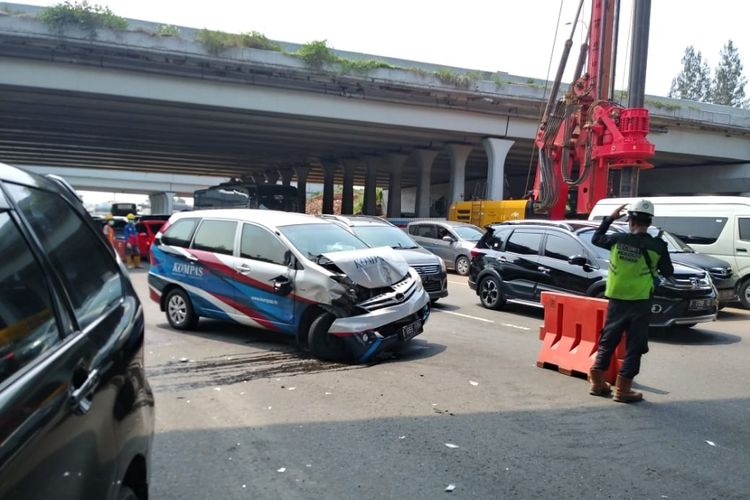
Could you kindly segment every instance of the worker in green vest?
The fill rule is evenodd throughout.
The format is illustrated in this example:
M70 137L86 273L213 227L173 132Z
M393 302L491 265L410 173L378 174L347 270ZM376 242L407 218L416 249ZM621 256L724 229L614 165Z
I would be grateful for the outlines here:
M609 397L611 389L604 379L604 373L608 368L613 354L625 331L627 332L626 355L616 381L614 401L628 403L643 400L643 394L632 390L633 378L639 373L641 356L648 351L648 329L650 321L653 291L658 280L657 272L667 279L673 275L673 267L666 244L661 238L652 237L648 232L654 213L653 202L644 199L633 203L627 211L630 233L607 233L611 223L624 215L625 205L620 206L609 216L604 218L591 240L594 245L610 250L610 266L604 295L609 299L606 319L600 335L596 360L590 371L590 394Z

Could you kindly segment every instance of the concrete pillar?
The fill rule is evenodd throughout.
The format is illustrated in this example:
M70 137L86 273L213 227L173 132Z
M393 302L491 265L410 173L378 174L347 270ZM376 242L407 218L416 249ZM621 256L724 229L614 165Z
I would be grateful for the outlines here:
M297 175L298 203L300 213L306 213L306 198L307 200L306 191L306 184L308 175L310 170L310 166L299 166L294 168Z
M487 156L488 163L486 198L490 200L502 200L504 197L504 167L507 154L515 142L511 140L489 137L481 140Z
M266 182L273 185L277 184L278 181L280 177L279 172L278 170L274 169L272 170L268 170L265 172Z
M292 178L294 174L294 170L290 168L286 168L281 170L280 173L282 181L282 185L286 187L290 186Z
M331 161L325 160L321 162L324 175L324 188L323 193L322 214L334 214L334 177L339 165L337 161Z
M175 192L160 192L150 194L149 197L151 208L151 213L161 215L171 215L174 210L174 200Z
M431 171L434 160L438 154L438 151L430 150L415 150L415 157L419 173L416 200L416 213L417 217L430 217L430 212Z
M364 198L363 213L367 215L376 215L376 208L377 202L376 198L377 194L377 171L382 162L379 156L365 156L366 173Z
M448 207L455 202L464 201L465 179L465 169L466 161L473 148L471 145L459 144L449 144L447 148L449 152L451 160L451 169Z
M353 214L353 208L354 192L353 188L354 184L354 178L355 172L360 163L358 160L352 159L344 159L342 161L344 172L343 176L342 197L341 214Z
M386 213L387 217L401 217L401 175L403 167L409 155L401 154L389 154L385 157L390 173L388 195L388 205Z

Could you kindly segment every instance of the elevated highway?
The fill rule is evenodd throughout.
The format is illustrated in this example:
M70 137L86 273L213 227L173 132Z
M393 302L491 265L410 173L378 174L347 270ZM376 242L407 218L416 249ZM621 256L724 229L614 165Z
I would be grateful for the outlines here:
M212 53L195 39L196 30L180 27L180 37L158 37L155 24L132 20L125 32L98 30L95 36L71 28L55 34L33 17L34 8L16 6L28 15L0 15L0 158L10 163L224 177L250 176L266 182L317 182L364 185L372 195L376 186L389 188L404 205L390 206L392 212L417 212L425 216L440 196L447 202L476 195L493 198L522 197L527 187L530 167L533 163L533 139L546 90L544 82L501 73L481 74L458 68L437 67L416 62L384 59L385 67L359 72L338 63L315 66L292 54L298 47L282 43L283 51L234 48ZM726 172L744 172L750 162L750 111L650 97L646 100L652 114L651 140L657 145L656 169L641 176L641 193L678 193L688 185L673 191L668 180L675 174L695 181L697 191L735 193L750 190L743 178L730 185L715 183ZM346 60L367 60L373 56L338 52Z

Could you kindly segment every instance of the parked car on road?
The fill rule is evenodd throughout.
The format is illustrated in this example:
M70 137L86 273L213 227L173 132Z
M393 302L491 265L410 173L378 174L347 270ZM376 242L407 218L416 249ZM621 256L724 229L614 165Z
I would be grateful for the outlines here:
M418 275L396 251L389 247L370 248L356 236L336 223L312 216L295 213L255 209L218 209L175 214L157 236L151 249L152 263L148 278L151 298L159 303L172 327L184 330L195 328L200 316L232 321L291 336L321 359L368 361L384 350L399 347L420 333L430 313L429 298Z
M609 251L593 245L591 239L598 224L587 221L548 222L516 221L488 226L487 231L472 252L469 286L477 292L481 303L485 308L500 309L507 302L516 302L539 307L542 291L562 292L603 298L609 266ZM653 302L651 326L693 326L698 323L715 320L717 313L717 293L707 271L674 263L674 276L668 280L662 278L655 291Z
M403 231L391 223L379 217L350 215L339 216L333 215L322 215L323 218L337 222L349 230L371 247L377 247L388 246L397 251L420 276L424 287L433 303L448 295L446 267L441 258L421 247Z
M439 221L430 220L410 222L407 226L407 233L420 245L431 252L442 258L447 268L455 270L459 275L468 275L471 256L471 251L482 236L483 232L480 228L471 224L452 221Z
M139 236L138 242L140 255L145 258L150 258L150 248L157 233L166 223L170 216L168 215L149 215L147 216L141 216L136 223L136 231L138 232Z
M144 323L142 306L121 263L101 234L101 227L91 219L74 193L60 183L0 163L0 283L0 498L7 500L48 499L75 500L147 499L154 417L152 393L145 376L143 359Z

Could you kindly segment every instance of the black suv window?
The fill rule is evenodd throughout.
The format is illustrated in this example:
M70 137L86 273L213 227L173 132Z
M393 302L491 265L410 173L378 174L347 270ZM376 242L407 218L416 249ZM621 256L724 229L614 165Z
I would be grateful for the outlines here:
M285 258L288 254L288 249L272 234L267 229L250 224L244 224L242 231L240 249L240 257L283 265L286 265Z
M7 213L0 213L0 292L0 383L59 341L60 337L56 323L48 286L42 270L20 232Z
M510 237L506 245L506 251L526 255L538 255L542 237L542 233L520 231L516 230Z
M192 247L194 249L230 255L233 254L235 235L237 223L233 221L211 220L204 220L196 232Z
M9 191L18 204L20 210L27 219L65 285L81 329L89 325L122 296L122 281L116 263L107 251L102 242L75 211L59 195L38 189L13 185L9 185Z
M512 229L508 228L494 228L493 226L492 230L488 230L481 238L477 244L477 248L486 248L498 251L500 251L504 242L507 238Z
M582 246L572 238L562 235L552 234L548 234L545 246L545 256L566 261L571 257L577 255L585 255L585 252Z
M199 219L189 218L191 219L180 219L169 227L162 236L161 240L163 244L181 247L188 247L194 229Z

